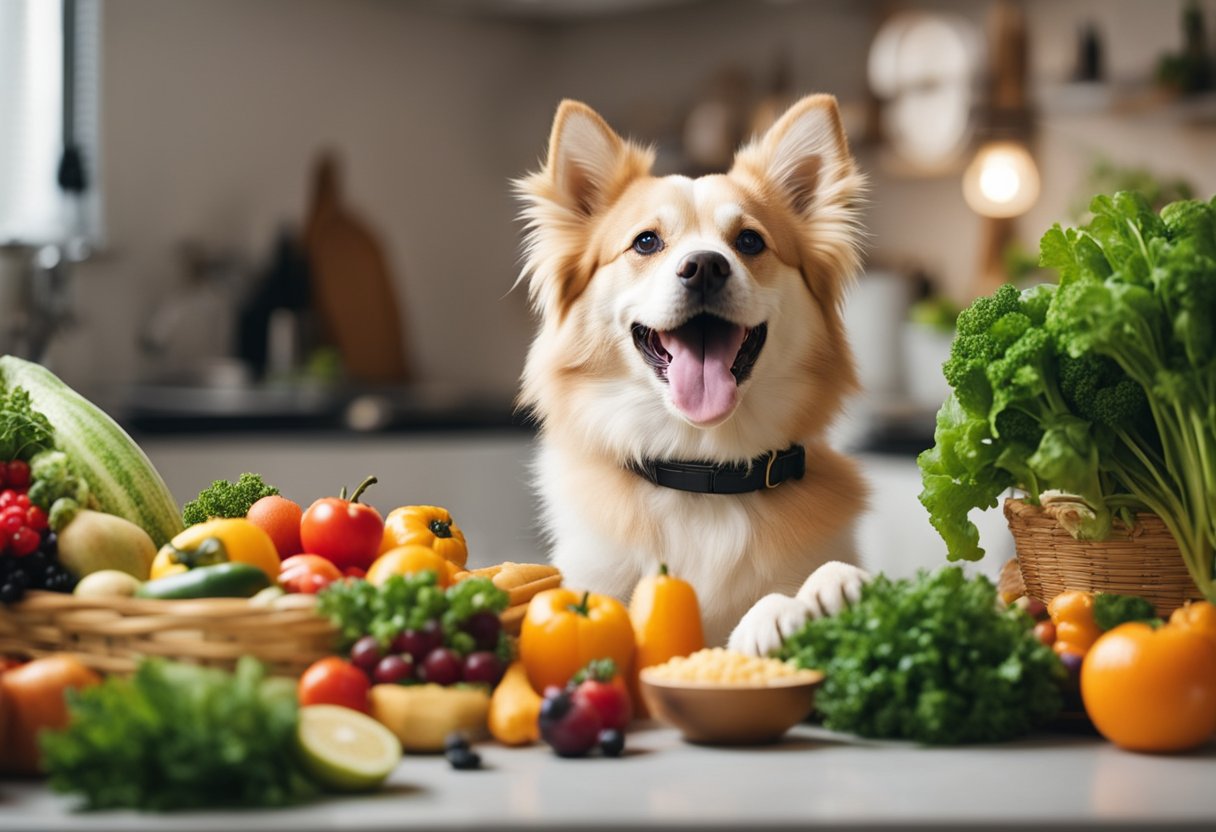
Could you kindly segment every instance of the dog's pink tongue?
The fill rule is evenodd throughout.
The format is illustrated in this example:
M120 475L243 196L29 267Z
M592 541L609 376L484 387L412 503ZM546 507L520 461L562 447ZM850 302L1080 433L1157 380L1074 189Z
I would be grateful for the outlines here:
M715 423L726 417L735 406L737 397L737 382L730 369L746 335L744 328L721 320L704 318L695 320L675 330L659 333L660 343L671 356L667 376L674 404L690 421L700 424Z

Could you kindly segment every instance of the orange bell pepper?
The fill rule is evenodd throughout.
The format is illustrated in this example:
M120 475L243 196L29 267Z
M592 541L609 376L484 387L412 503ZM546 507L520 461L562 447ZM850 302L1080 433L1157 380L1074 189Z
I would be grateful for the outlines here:
M1051 620L1056 629L1056 638L1052 649L1059 655L1067 653L1083 656L1103 633L1094 620L1092 593L1081 591L1065 591L1051 600L1047 607Z
M663 663L676 656L688 656L704 647L703 627L696 592L690 584L669 574L666 564L660 564L659 573L643 578L636 587L630 602L629 611L636 639L637 651L634 671L630 677L630 690L639 716L646 716L644 703L639 694L638 674L643 668Z
M564 686L575 673L594 659L611 658L624 673L632 672L635 649L634 633L626 607L614 598L565 588L556 588L540 592L531 599L522 622L519 643L520 659L535 690L542 692L549 686Z
M1176 609L1171 615L1169 622L1171 626L1177 626L1195 631L1203 635L1216 644L1216 606L1206 601L1192 601Z

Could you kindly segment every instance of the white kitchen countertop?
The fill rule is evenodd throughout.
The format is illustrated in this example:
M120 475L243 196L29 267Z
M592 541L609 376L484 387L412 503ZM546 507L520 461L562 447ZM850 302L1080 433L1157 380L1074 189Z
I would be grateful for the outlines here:
M1020 828L1037 830L1117 827L1148 830L1216 828L1216 744L1186 756L1156 756L1128 753L1089 735L1049 734L1006 744L932 749L897 743L873 743L842 737L809 725L797 726L781 743L767 747L715 748L684 744L673 730L646 725L630 734L625 758L564 760L540 746L515 750L482 743L484 771L453 771L440 756L406 757L382 792L370 796L330 799L288 810L143 815L129 812L74 813L69 799L52 795L40 784L0 782L0 828L7 830L106 830L176 832L213 829L268 830L532 829L757 828L875 829Z

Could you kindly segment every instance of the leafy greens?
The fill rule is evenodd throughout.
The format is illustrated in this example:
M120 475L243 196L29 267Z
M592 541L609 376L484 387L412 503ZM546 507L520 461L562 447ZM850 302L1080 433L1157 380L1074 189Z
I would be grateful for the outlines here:
M295 686L289 679L266 678L263 666L250 656L241 659L234 673L153 659L144 661L132 678L110 677L100 685L69 694L71 721L66 730L42 735L44 760L53 790L83 794L87 809L132 808L159 811L216 806L279 806L298 802L318 792L302 768L296 753L297 708Z
M822 670L826 677L815 698L826 727L874 738L905 739L932 744L1001 741L1020 735L1055 715L1061 706L1060 686L1067 674L1056 655L1032 635L1030 618L1018 608L999 606L995 586L982 576L967 580L959 567L945 567L933 573L920 572L914 580L892 580L881 574L863 588L860 601L834 616L812 620L786 641L779 655L801 667Z
M0 461L8 462L15 459L28 460L41 451L54 448L54 431L47 417L33 408L29 392L19 386L7 391L0 385Z
M942 369L953 390L937 415L934 447L919 456L924 488L920 497L948 548L950 559L978 560L984 553L968 511L994 507L1001 492L1017 486L1035 502L1046 489L1058 490L1080 498L1066 516L1068 530L1079 539L1103 540L1111 531L1113 518L1147 510L1160 516L1177 541L1192 579L1203 594L1216 602L1213 560L1216 546L1216 356L1216 200L1175 202L1155 214L1139 194L1123 192L1092 200L1093 221L1076 229L1054 226L1041 240L1041 263L1059 272L1059 285L1043 285L1021 292L1009 285L977 301L960 315L950 357Z

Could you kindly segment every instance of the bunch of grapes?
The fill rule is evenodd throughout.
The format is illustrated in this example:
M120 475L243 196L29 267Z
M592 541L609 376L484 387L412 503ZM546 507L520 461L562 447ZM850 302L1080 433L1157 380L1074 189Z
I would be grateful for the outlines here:
M462 682L496 685L505 671L505 665L494 651L500 640L501 622L497 615L490 612L481 612L473 615L460 626L473 638L475 649L466 656L445 645L442 626L438 620L430 620L420 629L403 631L394 638L385 650L373 636L366 636L355 642L350 651L350 661L366 673L373 683L427 682L446 686Z

